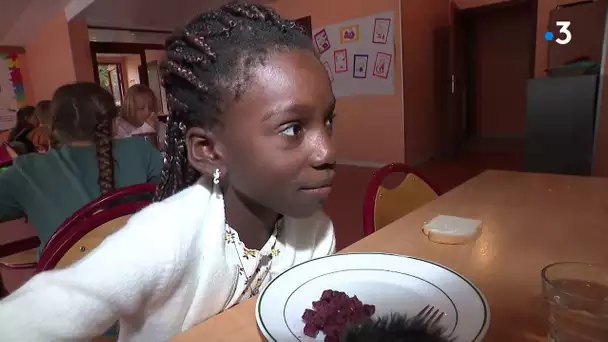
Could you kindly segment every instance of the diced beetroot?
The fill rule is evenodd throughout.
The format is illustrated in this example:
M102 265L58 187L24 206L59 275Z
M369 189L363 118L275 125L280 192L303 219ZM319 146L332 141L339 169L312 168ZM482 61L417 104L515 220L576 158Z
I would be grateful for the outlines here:
M323 291L322 295L321 296L320 300L328 301L331 300L331 299L333 295L333 291L328 289L328 290Z
M306 309L301 317L305 323L304 334L311 337L316 337L319 331L323 331L326 336L325 342L339 342L339 337L341 333L348 324L359 324L369 319L375 312L375 306L362 303L356 296L350 297L346 293L329 289L322 292L321 298L318 301L312 302L313 309Z
M324 311L318 311L314 318L312 322L317 328L322 329L325 325L325 321L326 323L327 316Z
M319 330L314 324L308 323L306 325L305 323L304 329L303 331L305 335L314 338L316 338L319 332Z
M307 323L311 322L314 318L316 314L316 312L315 311L310 309L306 309L302 316L302 319Z
M375 306L373 305L364 304L363 309L365 313L366 316L371 317L375 312Z
M324 302L320 300L318 301L312 302L312 305L313 309L317 311L322 310L326 307L327 303Z

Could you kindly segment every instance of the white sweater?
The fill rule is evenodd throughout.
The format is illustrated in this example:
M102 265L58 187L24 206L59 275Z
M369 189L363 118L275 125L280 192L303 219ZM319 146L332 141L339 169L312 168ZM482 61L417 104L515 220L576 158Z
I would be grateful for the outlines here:
M81 261L66 269L50 271L36 276L0 303L0 340L4 342L21 341L27 342L86 341L101 335L120 318L120 342L146 342L165 341L226 309L227 303L233 296L238 273L235 265L228 262L225 256L225 211L222 195L208 190L206 186L197 184L159 203L153 204L131 218L125 227L105 240L101 245ZM271 273L272 277L294 265L310 259L331 254L336 250L332 222L321 212L306 219L284 218L282 237L278 242L281 253L273 262Z

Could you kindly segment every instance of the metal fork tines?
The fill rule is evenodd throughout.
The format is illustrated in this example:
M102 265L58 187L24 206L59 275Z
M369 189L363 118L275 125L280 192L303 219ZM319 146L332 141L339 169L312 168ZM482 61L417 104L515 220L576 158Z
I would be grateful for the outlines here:
M427 305L414 317L419 320L424 324L431 328L437 325L441 319L445 316L445 313L434 307L435 306Z

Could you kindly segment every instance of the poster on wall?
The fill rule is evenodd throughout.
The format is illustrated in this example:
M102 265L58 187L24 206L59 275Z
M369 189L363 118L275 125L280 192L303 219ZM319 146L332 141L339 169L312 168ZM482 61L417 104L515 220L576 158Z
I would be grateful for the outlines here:
M354 55L353 72L353 78L365 78L367 77L367 73L368 55Z
M374 76L386 79L390 71L391 61L392 59L392 55L387 53L377 52L376 59L374 65L374 70L373 74Z
M18 54L0 54L0 131L8 130L14 127L16 123L16 113L19 108L25 105L25 96L22 77L19 62Z
M374 23L373 36L373 43L380 44L385 44L388 42L389 34L391 23L391 18L376 18Z
M336 74L346 72L348 71L348 54L347 49L342 49L334 51L334 69Z
M332 83L333 90L336 97L367 95L389 95L394 94L394 67L395 59L394 24L393 26L394 12L390 11L317 28L313 30L313 35L324 66Z
M322 54L331 48L331 45L328 37L326 31L322 29L314 34L314 40L316 44L317 49L320 54Z

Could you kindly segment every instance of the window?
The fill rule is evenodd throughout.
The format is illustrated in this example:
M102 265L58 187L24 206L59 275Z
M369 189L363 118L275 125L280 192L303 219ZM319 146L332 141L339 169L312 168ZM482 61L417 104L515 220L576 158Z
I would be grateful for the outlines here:
M102 87L112 94L115 100L116 106L121 106L124 94L124 90L121 64L118 63L114 64L99 64L98 67L99 82Z

